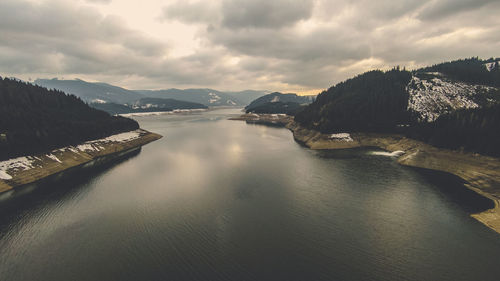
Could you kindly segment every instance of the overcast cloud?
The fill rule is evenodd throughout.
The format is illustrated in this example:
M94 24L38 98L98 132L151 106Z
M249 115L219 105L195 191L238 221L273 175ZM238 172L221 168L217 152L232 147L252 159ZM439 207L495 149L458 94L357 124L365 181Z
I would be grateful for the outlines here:
M486 58L500 56L500 1L486 0L402 0L398 1L340 0L336 1L316 0L228 0L182 1L145 0L132 4L121 1L97 0L1 0L0 5L0 75L19 77L23 79L42 77L80 78L108 82L131 88L210 87L226 90L257 89L303 92L320 90L359 73L376 68L386 69L398 65L411 68L453 59L475 56Z

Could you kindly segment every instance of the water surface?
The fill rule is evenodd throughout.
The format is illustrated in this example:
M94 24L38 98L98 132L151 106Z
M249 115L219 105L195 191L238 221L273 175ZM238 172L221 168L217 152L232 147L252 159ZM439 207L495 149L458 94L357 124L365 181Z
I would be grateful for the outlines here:
M372 150L363 149L331 152L313 151L296 144L288 130L225 120L232 114L238 114L237 110L227 109L189 115L166 115L137 118L143 128L162 134L164 138L144 147L141 153L89 176L38 188L22 196L4 196L0 203L0 280L497 280L500 275L500 236L470 217L468 213L485 207L484 202L472 193L449 194L461 184L450 177L439 176L400 166L391 157L371 154Z

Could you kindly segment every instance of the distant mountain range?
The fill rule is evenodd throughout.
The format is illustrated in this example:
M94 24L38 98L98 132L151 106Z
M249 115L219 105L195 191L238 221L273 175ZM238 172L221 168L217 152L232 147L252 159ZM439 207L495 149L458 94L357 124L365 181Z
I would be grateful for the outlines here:
M208 107L202 104L172 99L152 98L142 98L132 104L119 104L108 102L98 102L90 103L89 105L94 108L107 112L112 115L134 113L157 112L166 112L175 110L180 109L207 109Z
M88 103L97 102L110 102L120 104L131 103L143 97L133 91L132 91L105 83L91 83L79 79L71 80L45 79L36 79L34 84L50 89L55 89L79 97L84 101Z
M84 81L79 79L73 80L45 79L38 79L33 83L51 89L56 89L79 97L86 102L92 104L113 103L121 105L130 105L143 98L152 98L173 99L202 104L206 106L242 106L246 105L253 100L268 93L265 91L259 91L249 90L237 92L223 92L211 89L189 89L143 90L130 90L104 83L93 83Z

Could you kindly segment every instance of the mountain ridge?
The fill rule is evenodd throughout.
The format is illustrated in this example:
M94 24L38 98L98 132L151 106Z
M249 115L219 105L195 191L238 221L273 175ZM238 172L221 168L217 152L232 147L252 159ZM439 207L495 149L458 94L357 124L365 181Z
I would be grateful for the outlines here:
M103 82L89 82L81 79L67 80L54 79L35 79L34 84L45 87L49 89L56 89L79 97L88 103L103 102L108 102L120 104L131 104L142 98L148 97L155 98L171 98L184 101L200 103L209 106L243 106L247 104L252 100L268 93L267 91L249 90L226 92L205 88L176 89L176 88L157 90L131 90Z

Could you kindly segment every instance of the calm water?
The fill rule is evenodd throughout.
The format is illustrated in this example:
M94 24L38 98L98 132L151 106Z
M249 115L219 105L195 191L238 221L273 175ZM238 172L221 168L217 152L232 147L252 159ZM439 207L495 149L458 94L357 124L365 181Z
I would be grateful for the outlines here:
M485 202L469 193L450 194L448 186L457 185L450 177L429 176L410 168L401 167L390 157L375 155L368 149L327 153L308 150L294 142L288 130L247 124L226 119L229 114L237 114L238 110L218 110L194 115L138 117L142 127L161 134L165 138L144 147L141 153L87 177L39 188L22 195L11 194L0 201L0 280L338 280L500 280L500 236L469 217L469 213Z

